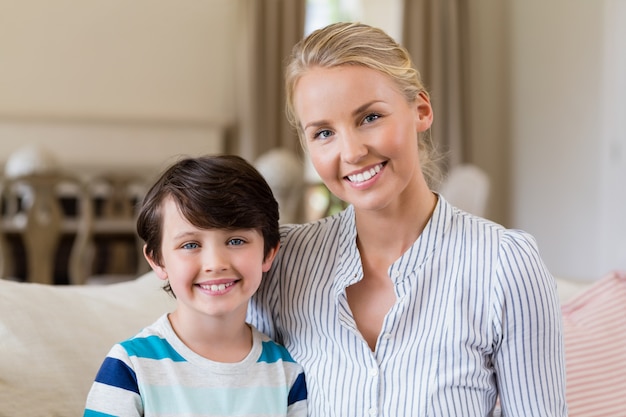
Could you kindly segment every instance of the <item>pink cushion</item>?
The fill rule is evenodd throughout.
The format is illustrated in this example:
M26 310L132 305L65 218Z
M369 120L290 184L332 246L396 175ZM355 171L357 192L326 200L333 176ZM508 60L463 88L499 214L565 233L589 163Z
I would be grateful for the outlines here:
M616 272L609 274L563 305L565 353L566 357L567 397L570 417L592 417L626 415L626 272Z

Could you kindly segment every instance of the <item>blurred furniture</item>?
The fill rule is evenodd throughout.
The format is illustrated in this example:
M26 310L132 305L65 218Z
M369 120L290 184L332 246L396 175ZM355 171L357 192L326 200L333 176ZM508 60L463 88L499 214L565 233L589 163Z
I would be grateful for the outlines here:
M305 184L304 179L304 167L302 161L296 153L288 149L282 148L275 148L259 156L255 163L255 167L265 178L279 204L280 220L281 223L298 223L302 222L302 202Z
M0 226L0 278L12 277L30 282L50 284L84 284L90 282L113 282L135 278L149 268L142 255L140 243L135 230L135 209L143 194L142 181L139 177L120 175L103 175L87 180L71 174L56 171L3 178L0 184L1 217Z
M88 273L84 261L92 226L92 208L84 184L77 177L56 171L51 171L44 173L25 174L3 179L0 185L1 218L0 227L0 277L15 276L17 258L25 258L25 281L49 284L55 283L55 271L58 267L60 258L65 265L69 283L83 284ZM68 217L63 209L59 196L68 190L74 195L75 203L74 213ZM69 254L60 252L61 243L66 235L69 239Z
M92 233L86 253L87 261L91 266L91 272L85 282L89 284L102 283L111 283L133 279L151 269L143 257L143 242L135 232L137 211L147 190L147 183L145 178L133 174L117 173L109 173L95 176L87 181L87 187L93 203L93 214Z
M81 416L87 393L106 354L113 344L126 339L154 321L161 315L173 309L174 299L161 289L163 282L152 272L137 279L110 285L48 285L0 280L0 343L2 354L0 358L0 417L40 417Z
M453 205L467 212L481 217L485 217L490 188L490 180L486 173L478 167L472 164L460 164L451 168L447 176L444 180L439 189L439 193L449 202Z

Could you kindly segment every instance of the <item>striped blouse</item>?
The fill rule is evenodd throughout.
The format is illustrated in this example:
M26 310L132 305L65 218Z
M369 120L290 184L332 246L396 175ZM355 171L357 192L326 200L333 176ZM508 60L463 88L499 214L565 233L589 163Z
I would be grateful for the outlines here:
M475 417L496 414L498 403L503 416L535 417L566 416L562 322L555 281L540 258L534 238L521 231L511 230L459 210L440 197L435 211L421 235L407 251L389 267L388 274L394 285L397 301L387 314L373 353L358 330L347 301L346 287L360 280L363 274L356 242L355 215L352 205L337 215L304 225L287 225L282 227L282 246L272 268L251 303L248 320L284 345L304 368L307 378L309 416L321 417L370 416L396 417L451 416Z

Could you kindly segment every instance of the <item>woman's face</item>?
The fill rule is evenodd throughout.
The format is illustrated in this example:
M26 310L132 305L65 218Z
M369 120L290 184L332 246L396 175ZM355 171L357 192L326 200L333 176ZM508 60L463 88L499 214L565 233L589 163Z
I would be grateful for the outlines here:
M414 103L409 103L389 76L363 66L345 65L331 68L314 67L298 80L294 93L294 107L304 133L304 142L314 166L323 181L333 194L360 209L378 210L414 197L423 178L418 158L418 133L429 129L432 122L432 111L427 97L420 95Z

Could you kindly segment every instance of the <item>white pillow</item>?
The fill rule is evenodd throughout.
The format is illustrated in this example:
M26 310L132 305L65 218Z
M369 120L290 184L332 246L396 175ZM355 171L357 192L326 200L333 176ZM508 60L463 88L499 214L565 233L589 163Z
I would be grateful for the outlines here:
M162 313L173 310L174 300L160 288L163 282L150 272L133 281L103 286L53 286L38 284L19 283L0 279L0 417L16 417L77 416L82 415L86 397L100 365L112 345L135 334L143 327L154 322Z

